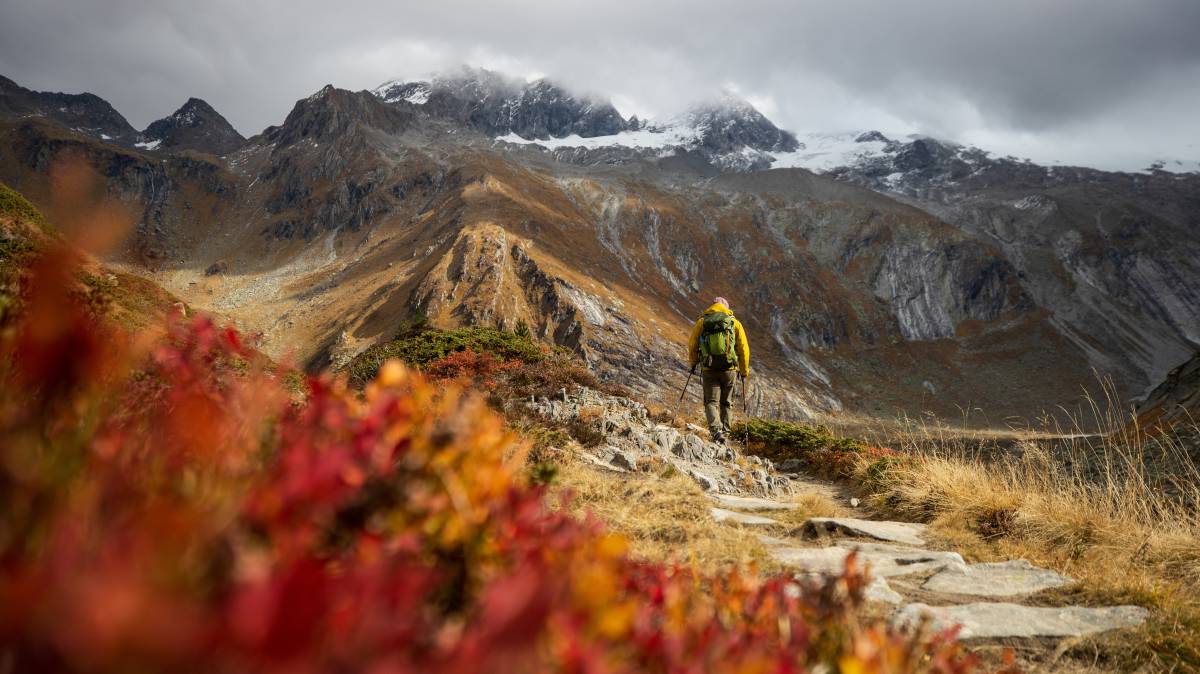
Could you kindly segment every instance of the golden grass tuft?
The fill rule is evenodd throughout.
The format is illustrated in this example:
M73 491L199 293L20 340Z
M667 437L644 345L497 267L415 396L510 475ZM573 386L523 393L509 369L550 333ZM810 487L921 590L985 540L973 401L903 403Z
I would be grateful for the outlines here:
M1200 671L1200 472L1192 449L1179 439L1199 429L1153 436L1142 432L1111 398L1104 404L1088 401L1098 433L1084 433L1078 429L980 435L925 422L892 426L876 437L916 457L875 478L870 503L882 512L931 523L931 535L975 562L1022 558L1067 574L1080 581L1057 598L1071 596L1071 603L1136 603L1152 609L1152 619L1140 629L1108 634L1082 641L1068 649L1077 655L1123 669L1143 667L1159 671ZM856 477L866 478L864 464Z

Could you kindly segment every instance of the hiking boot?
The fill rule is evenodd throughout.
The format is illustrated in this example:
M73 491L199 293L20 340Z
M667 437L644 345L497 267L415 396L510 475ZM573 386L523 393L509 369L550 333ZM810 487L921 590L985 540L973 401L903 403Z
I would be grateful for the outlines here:
M712 434L712 441L717 444L724 445L726 444L727 439L725 434L719 431Z

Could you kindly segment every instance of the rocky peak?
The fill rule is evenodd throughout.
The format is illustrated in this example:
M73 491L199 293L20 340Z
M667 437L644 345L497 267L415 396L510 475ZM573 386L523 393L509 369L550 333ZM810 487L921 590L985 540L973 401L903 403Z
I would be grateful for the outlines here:
M682 122L686 125L695 128L702 147L712 153L723 154L747 148L764 152L790 152L799 148L799 142L792 134L779 128L749 102L729 92L724 92L719 98L698 104L688 109L682 116Z
M876 142L890 143L893 142L877 130L872 130L859 134L855 139L855 143Z
M206 102L193 96L172 115L152 122L142 134L143 139L137 146L147 149L192 150L218 155L228 154L245 144L245 138L221 115Z
M461 68L436 75L430 83L436 88L467 100L484 100L490 98L500 98L507 99L520 94L525 85L521 80L487 69L464 66Z
M404 102L422 106L428 113L466 124L488 135L502 136L514 133L526 139L560 138L572 135L591 137L615 134L631 127L608 101L593 97L576 95L554 82L545 78L526 82L484 69L463 68L436 76L428 81L407 82L391 81L375 89L374 94L388 103L398 104Z
M361 127L374 128L389 133L401 133L407 128L413 118L411 111L399 109L384 102L375 94L366 91L352 92L327 85L318 92L297 102L281 126L268 128L265 134L270 141L282 146L290 145L305 139L317 141L339 136Z

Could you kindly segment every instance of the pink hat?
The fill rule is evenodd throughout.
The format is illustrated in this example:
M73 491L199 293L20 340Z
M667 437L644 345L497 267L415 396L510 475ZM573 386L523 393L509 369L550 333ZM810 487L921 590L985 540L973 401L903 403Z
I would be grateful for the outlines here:
M730 308L729 303L724 297L719 296L714 298L713 303L716 304L720 304L726 307L726 308Z

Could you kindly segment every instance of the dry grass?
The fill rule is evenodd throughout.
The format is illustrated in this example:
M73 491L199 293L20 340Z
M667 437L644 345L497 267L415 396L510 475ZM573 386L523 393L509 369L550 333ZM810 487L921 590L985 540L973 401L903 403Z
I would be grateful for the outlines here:
M565 506L574 514L581 515L588 511L610 527L630 539L632 553L639 558L658 561L672 560L693 565L710 572L735 564L756 564L763 572L775 569L755 531L735 526L721 526L713 521L710 509L714 504L689 477L669 469L646 473L615 473L587 464L573 453L567 452L559 467L554 502L561 503L564 494L569 493Z
M943 426L923 422L891 427L884 440L918 459L891 469L876 485L871 505L900 516L931 523L933 534L968 557L980 561L1021 558L1062 571L1081 581L1071 589L1077 603L1130 602L1152 608L1152 619L1139 630L1100 636L1072 646L1071 651L1123 668L1146 666L1159 671L1200 671L1200 469L1191 449L1178 439L1198 429L1153 437L1139 430L1111 397L1102 403L1087 401L1093 417L1088 423L1105 430L1097 435L1078 432L1085 424L1039 432L991 434L954 433Z
M625 535L630 541L632 555L651 561L678 561L711 573L736 565L752 565L762 572L771 573L783 570L770 557L759 538L760 534L784 534L799 526L807 517L833 514L840 511L827 497L812 494L797 496L798 509L787 511L774 511L763 514L781 522L779 527L753 528L714 522L710 509L715 505L691 478L675 471L666 463L647 464L644 471L636 473L615 473L585 462L574 450L561 450L555 461L557 470L551 502L556 505L564 503L576 516L591 513L611 529Z

